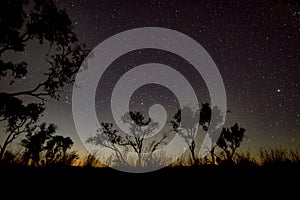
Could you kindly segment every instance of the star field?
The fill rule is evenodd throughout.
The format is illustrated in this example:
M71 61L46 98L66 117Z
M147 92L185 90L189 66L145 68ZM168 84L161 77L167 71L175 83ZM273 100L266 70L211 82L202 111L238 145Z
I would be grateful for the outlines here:
M118 1L100 0L81 0L77 1L57 0L56 4L61 8L65 9L72 19L75 31L78 35L80 42L87 44L88 48L92 49L105 39L120 32L134 28L150 26L161 27L177 30L189 36L201 44L210 55L216 64L223 78L227 97L227 106L230 111L226 118L226 127L232 126L236 122L246 129L246 140L241 144L243 148L252 148L268 146L299 147L300 143L300 59L300 2L289 0L275 1L271 0L221 1L195 1L191 0L183 1L161 1L157 0L143 1L122 0ZM112 64L105 77L99 84L95 100L97 111L109 119L107 107L110 102L110 94L116 81L127 70L140 64L155 61L180 68L190 80L190 82L203 81L200 77L193 76L193 69L181 59L169 53L150 49L146 49L126 54ZM60 130L78 140L72 119L71 107L72 101L72 87L67 86L62 92L62 99L58 102L49 100L45 115L45 119L58 124ZM159 86L152 85L139 89L131 99L130 105L138 109L147 109L150 103L162 102L166 108L176 105L177 101ZM26 76L27 86L38 80L35 76L42 70L41 66L42 60L35 57L38 51L40 56L45 51L42 46L36 49L32 43L26 52L18 57L25 58L33 63L34 69L31 78ZM196 88L201 101L210 101L205 83L200 83L201 87ZM80 141L77 141L76 145L80 146ZM15 57L11 55L7 55L8 58ZM20 89L25 85L19 85Z
M82 37L85 42L95 45L107 37L124 30L136 27L151 26L159 26L178 30L196 39L209 53L216 63L222 75L225 84L228 100L228 108L231 112L226 118L228 127L235 121L246 128L249 146L295 146L299 145L299 62L299 51L297 47L299 43L299 4L294 1L230 1L225 3L214 1L151 1L147 2L129 1L119 1L113 4L106 1L95 2L91 1L87 2L77 3L73 2L73 6L69 7L66 1L65 5L73 15L79 35L85 33ZM94 20L90 21L91 15Z

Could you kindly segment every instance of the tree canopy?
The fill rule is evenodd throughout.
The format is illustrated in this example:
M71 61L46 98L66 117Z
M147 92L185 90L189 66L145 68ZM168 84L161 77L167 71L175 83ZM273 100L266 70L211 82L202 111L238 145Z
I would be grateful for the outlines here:
M11 87L17 80L27 81L24 79L28 74L32 66L28 62L22 61L6 60L4 55L8 52L23 52L30 41L36 40L41 44L46 44L50 47L44 58L48 65L40 82L36 82L28 88L21 91L12 90L0 91L0 122L6 126L4 140L0 147L0 160L1 160L8 145L17 138L26 133L31 132L36 128L35 124L45 109L46 96L58 100L60 97L60 89L66 85L74 82L75 76L88 52L85 46L80 44L76 34L73 30L72 22L65 10L60 9L50 0L11 0L9 1L0 1L0 81L2 85L9 81L7 88ZM37 100L29 103L24 103L23 96L29 96Z

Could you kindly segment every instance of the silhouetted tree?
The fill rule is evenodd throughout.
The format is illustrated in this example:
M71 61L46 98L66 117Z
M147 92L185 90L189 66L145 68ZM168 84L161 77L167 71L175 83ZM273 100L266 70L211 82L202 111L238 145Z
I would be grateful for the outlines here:
M211 107L210 107L209 103L202 103L200 109L193 109L187 106L185 106L177 111L175 115L172 117L171 124L173 128L180 136L184 138L184 139L188 145L192 160L193 164L196 165L199 163L199 158L196 154L195 149L196 151L196 135L199 127L203 129L201 130L207 131L211 123L212 111ZM212 129L214 130L210 130L210 136L213 140L213 134L215 134L216 130L217 129ZM220 122L221 118L215 118L214 123L219 122ZM219 110L214 110L214 112L218 114L216 115L221 115L220 112L216 112ZM185 122L183 123L181 119L184 117L185 118ZM216 126L217 128L216 124L212 124L212 126ZM215 106L214 109L218 109ZM180 130L177 128L181 127ZM212 156L213 158L214 160L214 156ZM198 119L199 121L196 120Z
M6 122L6 128L5 130L6 136L3 143L0 147L0 160L1 160L8 145L21 135L31 131L35 128L35 124L40 116L44 109L43 105L35 103L31 103L25 106L20 99L14 97L10 97L6 94L2 93L0 96L0 122Z
M42 123L35 132L30 131L21 142L21 145L25 147L24 158L25 165L26 164L38 166L41 159L40 156L41 156L41 152L44 150L46 141L47 140L56 132L56 127L53 123L48 126L48 128L46 123ZM32 161L31 162L31 163L28 162Z
M117 159L121 164L130 165L124 158L124 152L120 151L120 147L130 148L136 153L137 157L136 167L142 167L146 165L151 159L154 152L161 145L165 145L164 141L167 137L165 134L160 138L158 140L154 139L150 141L144 142L147 137L151 136L154 130L158 128L158 122L152 122L151 118L145 119L142 113L138 112L131 111L126 113L122 116L121 120L129 125L130 134L120 134L117 130L113 129L113 124L109 123L102 123L100 130L95 136L88 138L86 142L102 146L107 147L115 151ZM146 157L143 156L146 155Z
M197 115L199 115L199 111L198 110L194 110L191 108L187 106L177 110L171 121L171 124L174 130L184 139L188 146L190 151L193 164L197 165L199 161L198 157L195 154L196 143L195 141L196 133L197 135L199 121L197 119ZM181 119L185 119L184 121Z
M222 149L223 149L226 154L226 160L230 162L232 161L232 158L237 149L239 148L244 138L244 134L246 129L239 127L237 123L235 123L232 127L228 128L223 128L219 138L217 142L217 145Z
M208 131L208 129L211 119L212 111L210 107L209 103L202 103L202 105L200 109L200 114L199 123L202 127L204 131Z
M226 157L227 161L231 161L234 154L236 150L240 145L243 139L244 139L244 135L245 129L243 128L239 128L237 123L233 124L235 125L229 129L224 127L220 127L220 122L223 122L223 114L219 108L215 106L213 108L210 112L209 109L210 109L209 105L204 105L202 104L206 114L207 112L210 116L211 117L207 118L205 118L209 115L201 115L200 113L200 118L203 117L207 120L209 120L210 121L206 121L209 126L211 128L208 133L209 136L211 140L210 154L212 159L212 163L215 164L216 160L215 150L218 146L219 147L226 153ZM208 126L205 126L204 130L208 131ZM214 116L211 116L213 112ZM220 160L219 156L217 160ZM210 118L213 117L213 119Z
M71 148L74 142L68 137L64 137L59 135L55 135L57 127L53 124L48 125L45 123L40 124L35 131L27 133L25 137L26 138L21 141L21 145L25 148L24 156L24 160L25 164L33 165L38 167L43 159L45 164L56 164L58 163L71 164L70 162L77 158L77 154L73 152L67 155L67 150Z
M208 123L210 129L208 130L207 128L208 133L207 133L211 141L211 145L209 148L210 155L212 160L212 164L215 164L216 162L215 148L216 148L218 140L223 128L224 117L224 113L216 106L215 106L211 109L211 113L213 113L214 114Z
M50 136L52 137L48 140L44 149L45 151L45 155L46 163L47 165L52 164L64 164L68 165L72 164L73 161L78 158L78 157L77 153L73 151L74 152L68 153L67 151L71 148L74 143L71 139L70 137L65 137L58 135L54 135L56 136Z
M132 134L126 134L125 141L126 141L125 145L128 145L133 148L136 153L138 157L137 166L140 167L142 166L142 161L143 149L145 153L146 152L150 152L149 153L146 158L145 156L143 163L147 163L151 157L154 151L161 145L165 144L164 141L168 135L164 134L159 140L153 140L149 144L149 141L146 146L145 144L145 139L153 134L153 131L159 127L159 123L157 122L153 122L151 118L145 119L142 113L130 111L131 112L125 113L126 114L122 117L122 121L129 124L130 133Z
M116 160L117 164L123 165L127 165L127 163L123 156L123 152L119 150L118 146L121 145L125 145L126 143L122 137L123 136L118 135L118 131L114 129L113 128L113 124L111 123L102 122L100 127L97 131L96 135L88 138L86 141L88 143L93 144L97 146L102 146L110 149L114 151L116 155Z
M197 126L201 127L206 133L210 139L211 146L207 147L209 150L213 165L216 161L215 148L218 146L226 152L227 158L230 161L236 150L240 145L244 137L245 128L239 128L237 124L229 129L224 128L221 126L224 121L222 111L215 105L212 110L209 103L202 103L199 111L194 111L189 107L184 107L178 110L171 120L171 124L174 130L185 140L188 145L192 160L194 165L199 163L199 159L196 155L196 142ZM199 123L194 119L197 119L196 115L200 116ZM184 123L182 120L183 116L185 119Z
M0 161L8 145L21 135L29 131L40 116L44 109L44 105L47 96L59 100L59 89L63 87L67 84L73 83L75 76L88 52L84 46L78 45L78 40L76 35L73 31L72 23L65 11L57 8L52 0L30 0L26 1L16 0L9 1L0 1L0 79L2 86L5 82L9 81L8 87L12 85L17 81L25 81L28 72L29 64L23 61L19 62L7 61L3 58L6 52L23 52L29 41L38 40L40 44L49 44L49 52L45 55L45 59L49 66L48 70L43 74L45 79L30 88L20 91L6 91L0 92L0 122L6 126L4 143L0 147ZM22 99L25 95L39 101L35 101L25 106Z

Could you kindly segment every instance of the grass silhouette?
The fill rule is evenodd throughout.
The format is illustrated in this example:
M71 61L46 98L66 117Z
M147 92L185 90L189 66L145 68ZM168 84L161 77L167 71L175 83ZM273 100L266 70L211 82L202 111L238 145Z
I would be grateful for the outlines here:
M294 175L300 177L300 153L299 149L271 148L261 148L257 154L251 154L249 151L237 153L232 162L227 162L226 160L222 160L217 164L212 164L204 157L198 165L189 165L188 161L180 159L170 165L156 171L144 173L146 177L149 174L154 175L173 174L171 173L180 174L191 174L195 173L195 175L203 174L205 176L226 176L231 173L241 173L246 176L255 174L259 175L266 174L271 174L276 171L275 176ZM85 173L88 175L104 174L107 176L111 174L132 174L125 172L119 171L104 165L100 161L96 159L95 155L89 154L81 159L80 158L76 165L75 159L72 163L69 159L65 162L60 160L59 162L37 166L31 166L24 164L22 154L13 154L7 151L4 158L0 164L1 168L0 172L0 176L9 176L10 174L17 175L22 175L23 171L25 176L34 175L35 173L40 175L43 174L47 176L48 171L51 175L55 175L56 171L58 172L68 171L67 174L76 176L78 174L84 175Z
M276 148L272 149L261 149L257 155L252 155L248 152L236 154L234 161L230 163L224 162L217 165L203 162L196 166L181 165L182 162L178 161L178 164L173 164L152 172L142 173L130 173L119 171L101 164L92 154L82 158L80 165L73 165L62 163L40 166L29 166L22 164L21 156L13 157L13 155L9 155L11 160L2 160L0 167L0 179L3 184L2 191L13 190L18 185L24 190L26 194L33 189L46 193L64 194L70 199L72 194L76 198L78 193L82 193L85 199L100 191L99 197L108 194L110 195L124 197L133 191L149 191L144 195L152 195L160 189L164 195L181 194L187 198L194 193L199 195L209 193L214 196L219 195L224 198L231 193L240 193L258 195L269 198L278 194L284 194L286 198L296 192L299 184L300 176L300 155L298 150L285 149L281 148Z

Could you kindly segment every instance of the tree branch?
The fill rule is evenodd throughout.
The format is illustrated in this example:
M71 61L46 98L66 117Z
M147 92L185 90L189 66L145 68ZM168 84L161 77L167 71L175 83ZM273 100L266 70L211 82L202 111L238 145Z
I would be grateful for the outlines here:
M14 96L27 95L32 96L41 100L42 100L44 103L45 99L41 97L43 96L50 96L50 94L48 93L34 93L37 91L43 86L45 85L45 81L44 83L41 83L37 85L34 89L25 91L18 92L12 93L6 93L10 96Z

